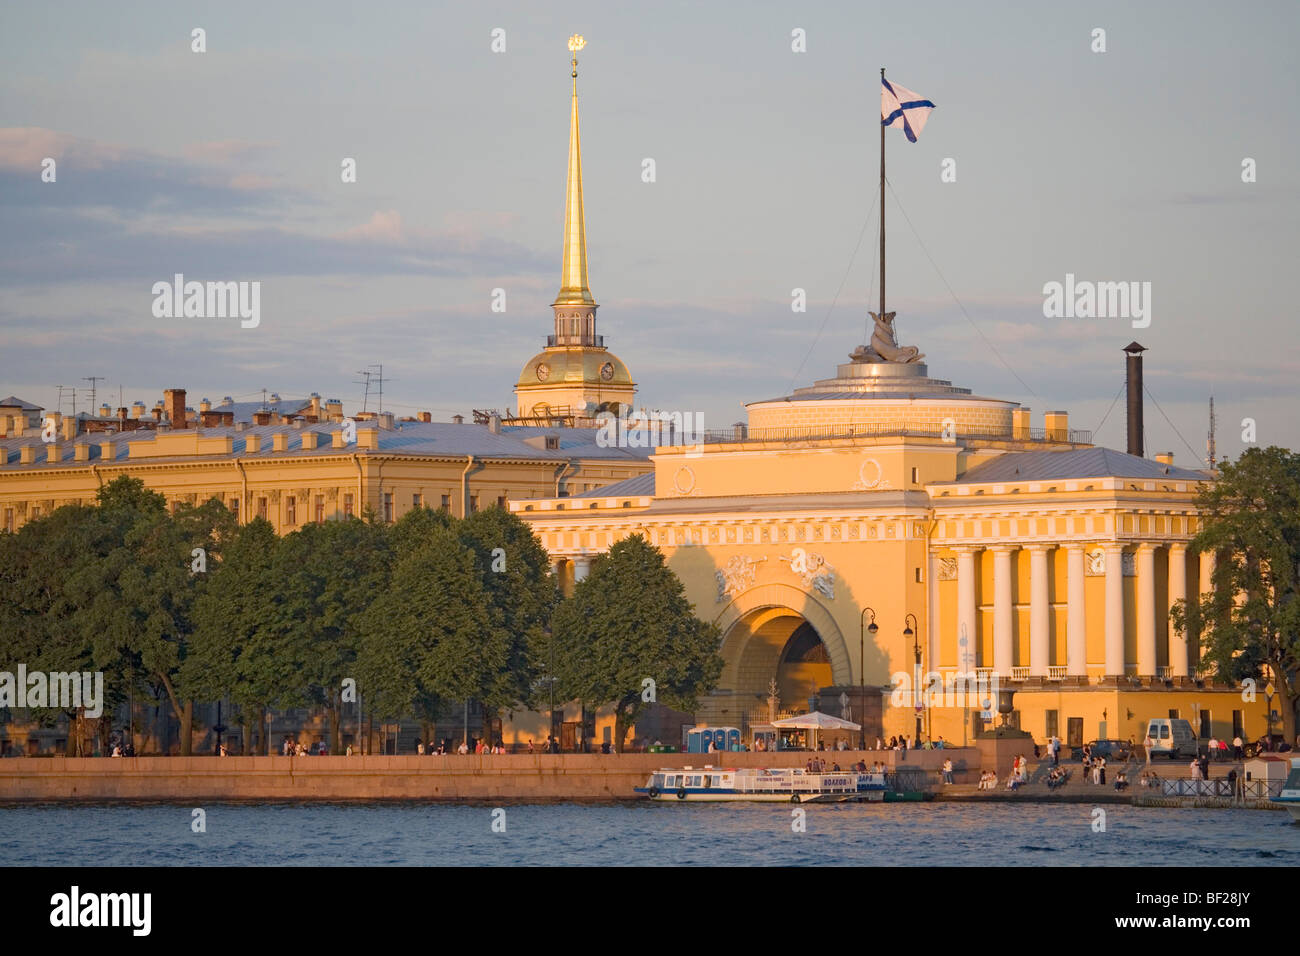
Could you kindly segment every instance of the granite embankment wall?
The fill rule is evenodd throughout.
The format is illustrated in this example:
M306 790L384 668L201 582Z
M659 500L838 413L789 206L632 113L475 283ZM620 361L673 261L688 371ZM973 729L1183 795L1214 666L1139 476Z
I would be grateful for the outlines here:
M0 802L191 801L570 800L618 800L635 798L634 787L644 786L651 771L663 767L802 767L811 754L794 752L706 754L386 756L318 757L187 757L87 758L43 757L0 760ZM856 751L828 752L818 755L845 768L862 758L869 765L882 760L889 768L937 771L945 758L953 759L958 781L978 778L979 754L972 748L909 753L904 761L894 752Z

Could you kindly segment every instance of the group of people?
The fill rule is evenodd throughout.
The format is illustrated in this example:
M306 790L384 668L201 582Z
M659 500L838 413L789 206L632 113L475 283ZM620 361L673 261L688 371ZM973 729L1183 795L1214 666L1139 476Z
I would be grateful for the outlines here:
M905 753L909 750L924 749L922 750L943 749L948 745L942 736L937 737L934 741L929 740L921 741L916 737L900 736L891 736L887 741L881 737L876 737L874 750L892 750Z
M1007 789L1014 791L1028 782L1028 761L1024 754L1020 754L1015 757L1013 761L1012 770L1008 778L1007 785Z
M307 756L311 755L324 756L328 755L328 750L324 741L319 741L314 751L301 742L295 742L287 735L282 738L281 756ZM227 756L225 745L221 744L219 750L219 756Z
M1068 781L1070 774L1069 770L1061 767L1055 763L1048 774L1047 781L1048 790L1053 790L1065 785Z

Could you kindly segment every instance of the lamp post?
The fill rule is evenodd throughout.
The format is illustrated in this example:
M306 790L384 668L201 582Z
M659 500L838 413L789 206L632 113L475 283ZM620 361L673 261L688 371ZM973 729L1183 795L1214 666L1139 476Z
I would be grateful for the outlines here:
M922 655L919 643L919 622L915 615L908 613L905 617L905 625L904 636L913 638L915 663L914 670L913 683L915 718L915 738L916 744L919 748L922 734L922 709L920 693ZM912 625L916 625L915 631Z
M865 607L860 616L860 644L859 667L860 691L859 703L861 728L861 749L866 750L865 721L865 632L870 631L874 638L879 629L875 621L876 612L871 607ZM871 617L871 623L867 626L866 618L869 613Z

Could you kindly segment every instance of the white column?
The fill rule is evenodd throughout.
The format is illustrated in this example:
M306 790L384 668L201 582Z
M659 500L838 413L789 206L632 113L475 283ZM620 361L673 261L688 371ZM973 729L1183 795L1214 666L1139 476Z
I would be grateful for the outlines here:
M1006 545L992 548L994 559L994 666L1000 680L1009 681L1014 660L1012 585L1012 549Z
M590 569L591 559L586 556L576 556L573 558L574 566L574 580L575 584L586 579Z
M958 671L973 670L977 664L978 629L977 622L975 549L968 547L956 548L957 562L958 605ZM966 641L965 647L960 643L964 637Z
M1068 595L1067 600L1067 677L1086 677L1086 649L1085 545L1071 545L1067 552Z
M1124 677L1124 626L1125 622L1123 592L1122 545L1109 543L1105 548L1105 661L1104 672L1107 677Z
M1171 607L1178 601L1187 597L1186 559L1186 546L1180 543L1170 544L1168 552L1169 575L1168 580L1168 599ZM1188 640L1185 632L1179 633L1174 630L1172 619L1169 623L1169 657L1172 675L1174 679L1190 677L1189 664Z
M1200 552L1199 571L1199 591L1202 596L1213 591L1213 575L1216 564L1216 556L1214 552Z
M1136 552L1137 587L1136 594L1137 670L1140 677L1154 677L1157 671L1155 564L1155 550L1153 544L1143 543L1138 545Z
M1046 678L1050 654L1050 613L1048 567L1049 550L1047 545L1033 545L1029 547L1030 557L1031 594L1030 611L1030 676Z

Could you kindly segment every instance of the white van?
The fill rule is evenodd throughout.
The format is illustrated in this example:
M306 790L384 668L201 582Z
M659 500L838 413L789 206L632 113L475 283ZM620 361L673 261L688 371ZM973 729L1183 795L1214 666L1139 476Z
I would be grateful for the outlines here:
M1158 718L1149 721L1144 743L1151 758L1166 756L1172 760L1181 756L1194 757L1198 754L1198 743L1189 721L1184 719Z

